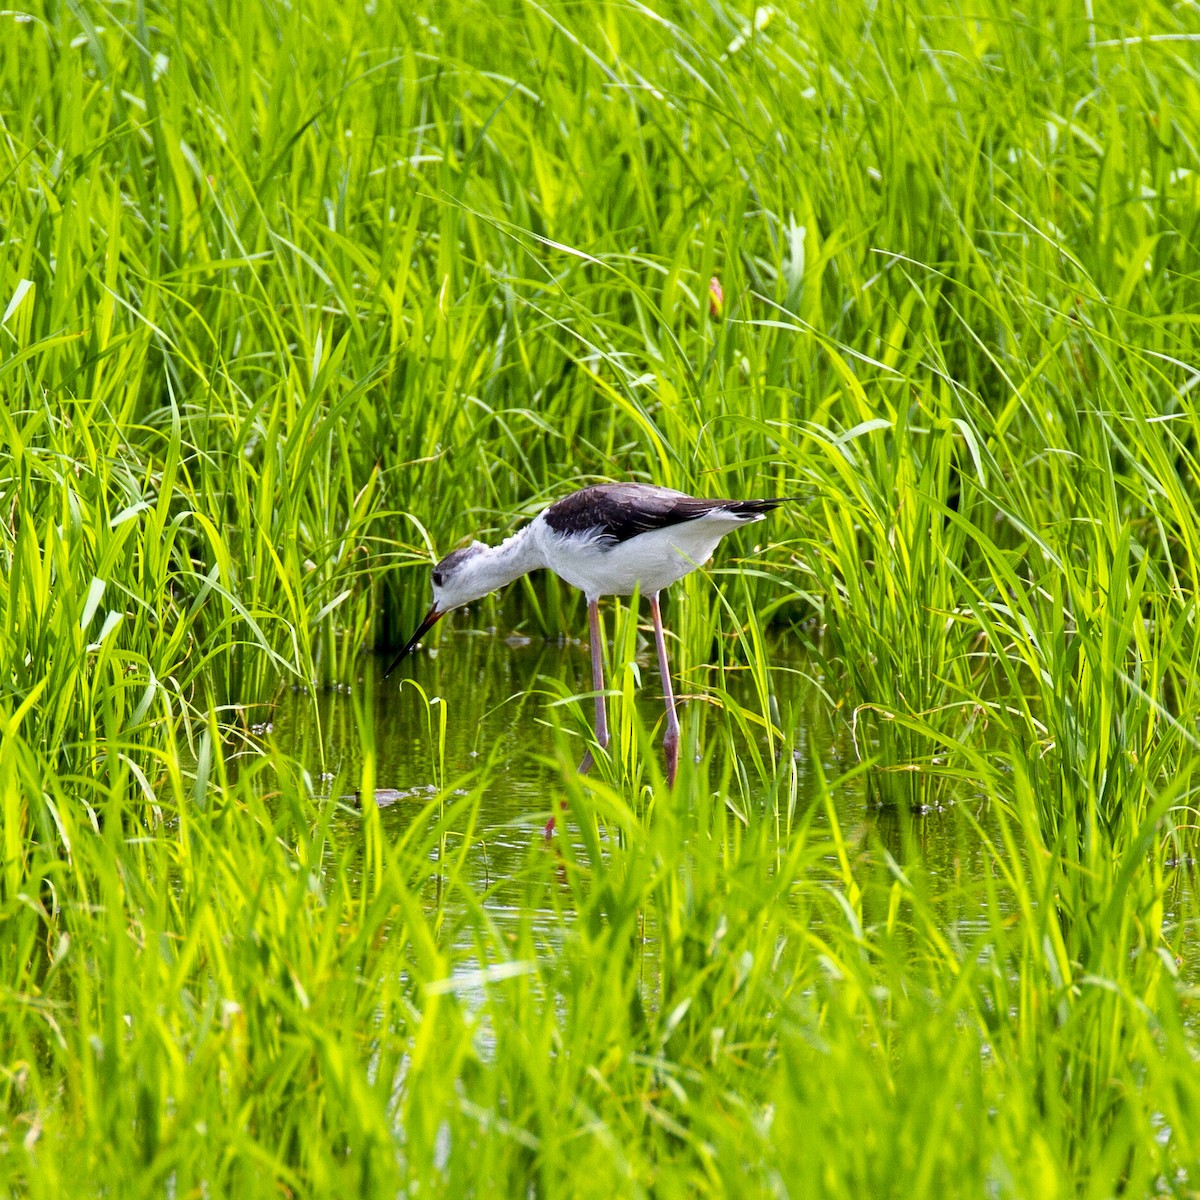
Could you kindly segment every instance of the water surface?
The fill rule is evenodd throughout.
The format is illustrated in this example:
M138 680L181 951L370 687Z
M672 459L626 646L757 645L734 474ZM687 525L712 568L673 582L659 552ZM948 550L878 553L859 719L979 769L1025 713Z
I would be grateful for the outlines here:
M591 686L587 644L574 640L555 642L447 627L436 649L419 650L388 680L376 661L351 686L314 695L287 693L275 715L275 736L284 749L300 758L322 786L352 805L362 766L361 714L372 713L378 790L384 833L397 838L438 794L440 782L479 788L479 811L465 879L500 928L528 925L541 945L558 946L571 915L562 907L531 909L528 865L534 852L555 853L542 836L543 825L562 795L562 730L584 731L554 703L565 692L586 696ZM884 852L902 864L918 864L941 926L966 946L989 927L985 888L975 885L992 866L974 823L997 832L986 799L969 795L934 813L910 814L873 805L860 778L832 789L836 815L846 841L885 887ZM819 801L811 763L816 758L831 781L855 766L855 751L847 722L822 694L818 669L790 637L770 646L770 678L784 738L776 750L795 761L798 809ZM725 753L730 743L711 690L720 687L737 703L757 711L755 684L747 671L700 666L677 680L685 731L688 707L702 705L701 744ZM650 727L662 717L661 692L652 644L643 640L635 660L642 676L638 710ZM1179 875L1165 896L1169 926L1197 927L1190 878ZM1194 936L1185 938L1180 971L1189 979L1200 979L1200 953ZM474 948L467 922L457 970L471 972ZM445 705L444 757L439 745L439 705ZM569 747L573 763L584 751L581 735ZM578 831L567 817L564 835L578 841ZM829 825L822 808L813 819L817 827ZM591 721L592 700L585 699L581 715ZM430 709L413 683L435 704Z
M586 697L591 686L588 645L575 639L556 642L448 627L435 648L417 651L388 679L381 678L383 662L373 663L350 687L309 695L299 691L286 694L275 715L276 740L344 799L357 787L362 765L361 713L372 712L377 784L385 829L397 836L438 792L441 780L481 788L478 830L481 840L473 882L499 912L522 901L523 883L506 890L503 880L516 877L562 793L563 728L576 737L566 745L573 764L584 753L583 727L555 704L564 691ZM827 779L834 780L856 764L848 723L832 709L821 689L819 671L793 638L781 638L769 649L771 686L783 738L775 741L776 758L794 760L798 810L818 801L812 762L817 758ZM951 808L922 817L881 810L868 802L862 777L833 789L838 821L849 844L863 849L880 844L903 862L918 853L927 871L950 882L979 866L981 846ZM760 710L754 680L746 670L701 665L675 679L686 740L690 709L700 714L700 749L720 754L729 743L717 688L750 711ZM649 728L662 719L661 689L652 643L643 640L635 661L641 673L638 710ZM747 771L740 789L765 802L762 785ZM445 758L439 749L439 705L445 705ZM590 727L593 702L582 700L582 716ZM757 735L758 753L768 755L766 736ZM736 728L732 735L745 756L745 738ZM724 763L713 761L712 778L719 781ZM435 704L430 709L413 683ZM740 793L731 802L742 808Z

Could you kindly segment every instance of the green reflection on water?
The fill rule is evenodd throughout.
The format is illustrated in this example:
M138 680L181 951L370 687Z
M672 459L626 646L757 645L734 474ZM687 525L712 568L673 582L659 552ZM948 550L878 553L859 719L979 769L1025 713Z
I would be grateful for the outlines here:
M373 662L351 688L309 695L288 692L276 712L275 735L280 744L345 798L356 788L363 761L356 704L364 689L374 688L373 703L357 707L373 712L376 777L385 829L397 835L439 791L439 751L425 705L408 679L447 708L444 769L448 783L480 788L478 884L500 908L520 901L502 881L518 877L531 843L540 841L545 822L562 795L563 764L550 680L561 681L568 691L585 696L590 688L590 661L586 643L499 636L486 631L446 630L437 650L419 650L395 675L383 680ZM919 858L930 875L959 883L980 871L984 850L973 830L951 808L925 817L870 807L861 776L833 790L838 820L848 841L866 857L883 849L901 863ZM771 647L771 681L785 738L777 745L777 760L792 759L800 811L818 799L812 760L817 756L828 779L837 778L856 764L848 723L830 709L812 661L788 638ZM686 672L678 684L685 738L691 717L701 725L697 749L718 756L744 738L736 728L725 729L719 704L706 699L716 687L750 710L756 703L753 681L745 671L704 666ZM644 683L637 696L639 713L650 729L661 717L661 693L651 645L642 645L635 661ZM583 728L572 741L573 762L583 755ZM592 702L586 700L581 710L590 719ZM827 819L817 813L813 823L820 827ZM754 798L767 802L760 784ZM713 779L721 778L720 764L714 764Z
M283 748L303 760L321 789L348 801L342 829L353 840L359 820L352 796L362 769L361 713L371 713L382 824L387 837L398 838L427 807L464 795L474 808L469 843L441 844L434 855L456 854L457 897L466 887L499 930L529 937L547 953L557 953L574 916L567 886L554 886L556 849L543 838L543 825L564 794L564 774L583 753L584 726L553 706L563 690L586 696L591 682L587 644L447 629L436 650L421 650L386 681L375 661L351 687L310 696L296 691L283 697L275 717L275 737ZM776 759L794 773L794 804L818 832L829 827L812 762L817 759L832 787L833 810L861 881L865 925L886 922L895 869L919 873L924 897L950 941L966 947L989 932L985 875L996 870L980 832L995 841L995 821L987 797L967 796L939 812L913 814L869 805L862 775L836 782L857 764L848 721L830 705L813 662L788 638L770 647L771 683L784 735ZM684 672L679 682L684 731L699 726L698 750L712 755L709 783L722 779L720 757L743 752L744 735L723 717L717 690L751 710L757 701L749 672L703 666ZM449 904L444 931L464 983L459 993L468 1004L484 987L467 982L479 964L473 952L474 927L457 898L443 896L437 876L424 897L431 908ZM634 662L643 680L636 703L649 729L661 718L661 695L651 645L642 642ZM1196 925L1196 899L1187 874L1178 875L1165 898L1169 925ZM761 783L749 806L730 801L743 819L774 822L776 843L786 837ZM657 979L656 932L650 919L643 927L645 985L652 990ZM437 723L408 679L446 708L445 762L439 762ZM1200 978L1200 955L1187 937L1181 973ZM579 846L579 827L567 816L563 834ZM563 729L573 730L568 761L563 758ZM576 715L591 718L589 699ZM761 869L771 871L775 860L768 853ZM827 861L832 875L838 867L831 851Z

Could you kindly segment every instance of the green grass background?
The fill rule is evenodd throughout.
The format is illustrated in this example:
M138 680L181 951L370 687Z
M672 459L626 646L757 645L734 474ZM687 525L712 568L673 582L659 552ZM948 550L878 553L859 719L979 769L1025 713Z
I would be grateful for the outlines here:
M1200 17L1194 5L1147 0L705 4L212 0L106 4L72 0L0 12L0 1188L17 1195L1186 1196L1200 1189L1200 1084L1195 937L1200 378ZM372 805L349 823L254 727L281 686L353 682L369 648L393 645L424 608L428 559L471 533L493 536L580 482L632 476L711 495L800 495L732 569L689 581L669 608L680 674L718 703L689 706L684 745L705 755L669 796L632 702L634 621L618 612L612 765L589 781L572 777L567 735L586 728L588 701L547 711L562 726L544 812L565 796L580 838L548 855L533 838L520 875L529 916L502 930L464 864L487 830L487 773L457 781L397 837ZM841 829L839 799L862 783L874 801L961 824L964 870L935 876L911 840L899 856ZM805 761L803 721L775 704L769 643L781 636L810 653L822 676L822 715L852 741L848 762ZM517 588L518 619L547 636L585 628L580 599L548 578ZM701 667L715 659L749 667L758 701L740 705ZM366 795L376 784L371 688L360 697Z

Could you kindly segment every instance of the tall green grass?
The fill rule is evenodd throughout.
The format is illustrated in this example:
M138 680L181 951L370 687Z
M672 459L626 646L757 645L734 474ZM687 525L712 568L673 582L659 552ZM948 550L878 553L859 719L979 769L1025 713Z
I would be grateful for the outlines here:
M880 4L677 5L80 3L0 13L0 915L0 1180L12 1193L449 1194L1183 1195L1197 1186L1196 980L1185 969L1195 904L1198 490L1195 333L1200 295L1197 27L1191 8L1158 3ZM682 787L662 791L655 732L635 706L637 624L627 606L611 609L614 747L586 785L569 773L591 704L547 680L546 803L514 873L525 903L503 922L468 864L487 848L489 771L453 779L412 823L342 810L256 732L281 686L359 688L366 768L330 794L375 788L368 651L396 643L425 605L426 563L467 535L498 536L572 485L631 476L709 494L799 496L671 595L667 611L686 709ZM950 876L923 860L919 841L851 829L844 798L861 783L881 809L955 824L969 869ZM575 637L586 627L578 595L540 578L468 618ZM823 711L781 712L771 639L793 640L812 656ZM564 797L573 829L557 858L531 836ZM838 729L841 762L810 754L814 718ZM735 701L713 664L750 673L753 702ZM455 717L449 691L428 736Z

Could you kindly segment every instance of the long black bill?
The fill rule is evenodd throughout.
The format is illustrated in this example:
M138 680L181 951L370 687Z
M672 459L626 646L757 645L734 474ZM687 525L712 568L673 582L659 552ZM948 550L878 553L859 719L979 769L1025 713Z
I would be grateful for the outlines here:
M387 678L415 647L423 636L441 617L445 615L444 611L438 611L435 607L431 607L415 632L399 652L384 674L384 678Z

